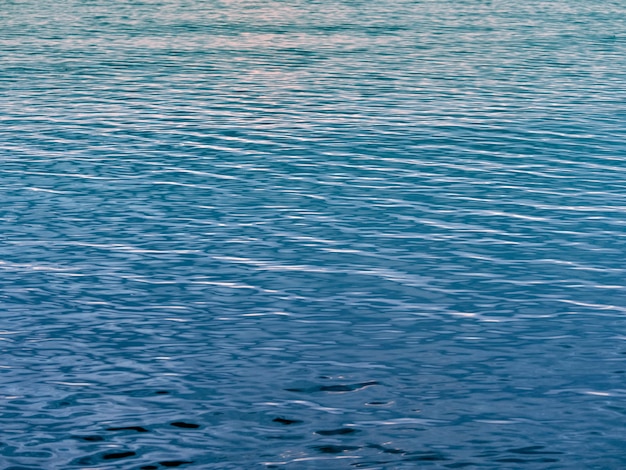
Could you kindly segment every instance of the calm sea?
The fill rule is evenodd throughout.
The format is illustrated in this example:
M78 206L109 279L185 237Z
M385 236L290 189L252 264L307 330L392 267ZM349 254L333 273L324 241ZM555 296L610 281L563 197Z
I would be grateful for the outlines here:
M626 469L626 5L625 1L557 0L2 0L0 13L0 467L13 470L100 469L156 470L171 467L195 469Z

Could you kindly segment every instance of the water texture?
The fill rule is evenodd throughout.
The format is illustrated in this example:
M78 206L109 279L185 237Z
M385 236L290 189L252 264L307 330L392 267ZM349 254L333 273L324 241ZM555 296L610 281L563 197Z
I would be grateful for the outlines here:
M381 0L204 0L5 0L0 17L0 466L4 469L391 469L444 468L625 469L626 365L626 5L623 1L557 0Z

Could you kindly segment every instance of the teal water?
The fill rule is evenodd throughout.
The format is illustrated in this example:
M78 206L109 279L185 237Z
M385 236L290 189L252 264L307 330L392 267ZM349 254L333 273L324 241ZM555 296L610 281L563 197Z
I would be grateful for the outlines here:
M4 469L395 469L438 468L625 469L624 421L626 413L626 3L583 0L462 0L456 1L214 0L4 0L0 26L0 466Z

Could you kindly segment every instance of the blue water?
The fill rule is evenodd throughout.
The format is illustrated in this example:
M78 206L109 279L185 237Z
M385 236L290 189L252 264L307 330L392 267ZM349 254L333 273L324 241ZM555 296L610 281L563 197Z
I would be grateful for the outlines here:
M0 465L4 469L394 469L441 468L626 469L626 259L626 5L623 1L549 0L343 0L6 0L0 18Z

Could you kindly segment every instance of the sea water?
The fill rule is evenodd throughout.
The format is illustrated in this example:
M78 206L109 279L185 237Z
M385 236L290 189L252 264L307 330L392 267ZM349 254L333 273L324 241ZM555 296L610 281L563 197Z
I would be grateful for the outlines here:
M471 468L619 469L625 467L626 367L626 5L623 1L559 0L3 0L0 21L0 462L3 469L370 469Z

